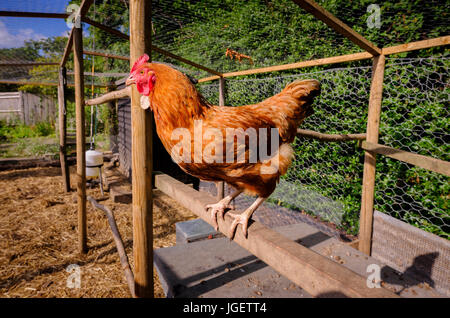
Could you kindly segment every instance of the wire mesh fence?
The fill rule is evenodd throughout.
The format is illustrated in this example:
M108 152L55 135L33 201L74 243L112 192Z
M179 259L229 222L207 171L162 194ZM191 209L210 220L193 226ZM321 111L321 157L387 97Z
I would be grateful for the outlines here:
M447 161L450 159L449 132L449 119L450 111L448 104L450 98L449 79L450 58L388 59L386 67L381 117L380 122L380 143L395 148L428 156ZM450 238L450 215L448 203L450 189L448 177L382 156L378 156L376 182L375 209L388 214L430 232L446 238Z
M362 49L289 0L264 1L258 0L220 1L216 0L192 1L152 0L152 41L153 45L177 55L220 72L236 71L360 52ZM386 1L376 5L369 1L337 1L323 0L317 2L377 46L383 47L447 35L450 30L447 21L448 4L440 1ZM21 56L25 62L40 59L44 61L60 61L70 28L67 20L62 18L0 17L0 28L2 36L0 43L0 63ZM87 18L126 35L129 35L129 0L95 0L87 13ZM86 23L82 23L85 49L117 55L129 56L128 40ZM80 5L81 0L63 1L21 1L5 0L0 3L0 11L12 12L17 11L40 13L70 13L70 6ZM130 63L125 60L86 56L85 70L89 70L93 62L97 72L128 72ZM153 59L185 67L193 76L204 77L210 74L153 51ZM32 28L34 21L49 28L66 31L47 38L41 32ZM20 50L18 46L24 46L26 50ZM67 68L71 69L70 57ZM41 50L34 51L37 45Z
M226 0L186 1L152 0L152 44L182 57L221 72L236 71L360 52L360 48L290 1ZM415 52L413 56L426 56L430 54L444 54L433 58L388 58L386 65L380 135L380 144L449 161L448 111L448 55L442 47ZM267 204L287 210L313 214L350 234L357 234L361 195L363 153L354 142L326 143L298 137L294 142L295 158L292 166ZM317 68L309 73L295 71L227 80L226 105L240 105L256 103L279 92L288 83L299 78L314 78L322 81L322 94L315 104L315 113L304 122L302 128L328 133L352 133L365 132L366 128L371 71L370 61L351 63L345 68ZM318 0L317 2L374 44L383 47L432 38L449 34L448 15L449 4L438 1L385 1L377 7L370 1L340 1ZM449 237L448 178L378 155L375 208L443 237ZM67 40L67 26L64 34L46 39L38 32L30 33L30 42L24 42L20 35L26 35L26 25L43 19L29 18L0 17L0 28L4 35L0 41L0 63L29 62L60 62ZM129 61L85 54L84 61L87 88L86 96L92 96L89 85L107 85L129 72ZM124 34L129 34L129 0L95 0L86 17ZM84 50L129 57L129 44L127 40L83 22ZM56 84L58 80L58 66L0 66L0 81L23 81ZM0 3L0 11L18 11L60 13L66 12L67 5L82 1L23 1L5 0ZM153 51L153 60L172 64L184 73L200 78L210 74ZM218 104L218 83L205 83L198 86L211 103ZM64 19L49 19L48 28L67 24ZM69 85L72 81L73 63L70 57L67 63ZM248 206L252 199L243 196L239 201ZM18 35L15 42L10 40L13 33ZM89 76L88 72L95 72L99 76ZM56 97L56 87L51 94ZM95 88L96 93L105 92Z
M287 212L277 206L301 213L311 214L348 234L357 234L358 228L361 197L364 153L355 142L323 142L298 136L294 142L295 158L290 168L268 200L267 208L282 214ZM380 133L380 143L401 149L448 160L448 101L449 97L448 78L448 58L434 58L412 59L391 58L387 60L385 75L385 86ZM281 91L284 86L296 79L314 78L322 82L322 94L314 103L315 113L304 121L301 127L325 133L365 133L371 78L371 66L359 66L277 76L267 76L255 79L227 79L226 105L238 105L256 103ZM377 169L375 208L432 233L449 238L448 189L448 178L401 162L378 156ZM200 84L200 90L211 103L218 103L218 84ZM239 200L240 208L247 208L254 199L244 195Z

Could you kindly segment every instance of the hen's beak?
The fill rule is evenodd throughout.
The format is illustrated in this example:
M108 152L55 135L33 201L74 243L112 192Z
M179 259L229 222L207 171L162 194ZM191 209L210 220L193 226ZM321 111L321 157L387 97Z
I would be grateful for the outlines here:
M132 75L130 75L127 79L125 84L127 85L125 86L129 86L136 83L136 82Z

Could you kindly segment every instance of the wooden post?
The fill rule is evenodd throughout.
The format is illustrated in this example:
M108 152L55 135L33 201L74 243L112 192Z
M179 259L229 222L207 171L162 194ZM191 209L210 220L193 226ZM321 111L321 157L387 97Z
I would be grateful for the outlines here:
M225 106L225 79L224 77L220 77L219 80L219 106ZM217 182L216 186L217 188L217 199L220 200L224 198L225 188L225 184L222 180L221 182Z
M365 154L363 175L362 194L359 230L359 243L358 250L369 255L371 254L371 246L373 223L375 176L376 154L370 151L366 151ZM385 55L374 56L372 71L372 80L370 94L368 116L366 141L374 143L378 142L382 97L385 62Z
M133 85L131 96L132 138L132 192L133 224L133 243L135 286L135 293L137 297L154 297L153 274L153 244L152 195L152 112L140 108L140 95ZM130 0L130 67L144 53L151 55L151 1L139 0Z
M65 96L67 80L66 77L66 68L61 66L59 73L58 97L59 111L59 130L60 152L60 162L65 192L70 192L70 177L69 168L67 164L66 149L66 128L67 123L66 116L66 101Z
M78 226L79 250L82 254L87 252L87 237L86 214L86 171L85 148L85 121L84 98L83 52L82 35L82 27L78 28L73 28L73 42L74 64L75 93L76 119L76 146L77 168L77 193L78 215Z

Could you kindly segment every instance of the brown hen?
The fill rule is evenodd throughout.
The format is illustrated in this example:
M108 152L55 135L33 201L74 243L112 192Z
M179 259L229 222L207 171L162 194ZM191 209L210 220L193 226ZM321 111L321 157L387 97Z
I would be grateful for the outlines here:
M231 227L230 236L234 235L237 226L242 223L244 235L247 235L248 222L252 214L267 197L274 191L280 176L286 173L293 156L293 151L290 145L294 140L298 126L312 113L312 101L320 92L319 82L315 80L297 80L286 86L280 93L257 104L235 107L220 107L208 103L184 74L166 65L158 63L146 63L145 59L136 63L126 84L136 84L143 97L141 103L148 103L154 114L157 133L165 148L184 171L202 180L211 181L225 181L237 190L217 203L206 207L211 213L212 218L217 230L217 213L223 218L225 210L231 208L230 202L242 192L259 197L243 214L229 213L234 219ZM273 131L279 133L274 136Z

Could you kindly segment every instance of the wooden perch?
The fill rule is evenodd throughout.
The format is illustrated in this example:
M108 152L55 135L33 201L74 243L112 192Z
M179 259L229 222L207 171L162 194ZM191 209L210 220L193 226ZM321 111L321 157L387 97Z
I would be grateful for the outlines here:
M105 212L111 229L118 253L120 257L120 261L125 274L126 279L129 287L130 292L133 298L136 298L135 293L134 276L130 266L120 233L118 230L116 222L113 214L111 210L107 207L98 203L96 200L89 196L88 195L87 200L91 202L92 206L101 210Z
M105 103L114 100L122 98L129 97L131 93L131 89L130 87L126 87L126 88L120 90L112 91L94 99L86 100L85 103L86 106L97 105Z
M364 140L366 139L366 135L365 133L355 134L328 134L320 133L315 131L297 128L297 136L299 136L307 138L316 139L320 141L329 142L349 141L352 140Z

